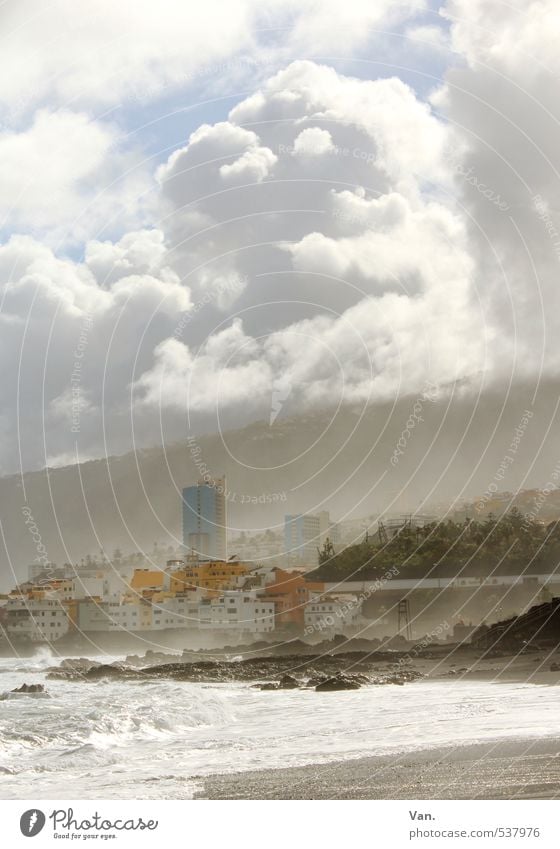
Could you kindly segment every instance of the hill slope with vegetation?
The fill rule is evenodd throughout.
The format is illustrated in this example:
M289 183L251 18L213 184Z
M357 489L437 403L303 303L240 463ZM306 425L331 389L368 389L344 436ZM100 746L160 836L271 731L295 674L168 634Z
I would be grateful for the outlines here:
M491 515L483 521L474 520L434 522L418 528L405 524L391 535L380 533L342 551L334 554L326 548L320 553L320 566L309 575L313 578L330 582L344 580L364 580L381 578L388 570L397 567L400 576L413 578L462 576L481 577L490 575L547 573L554 571L560 562L560 521L545 525L526 517L516 508L498 519Z

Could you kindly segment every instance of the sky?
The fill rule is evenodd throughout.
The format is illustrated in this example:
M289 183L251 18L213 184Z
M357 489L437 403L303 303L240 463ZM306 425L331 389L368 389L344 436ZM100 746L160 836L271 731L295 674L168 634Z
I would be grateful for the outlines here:
M356 409L425 391L473 395L527 386L527 405L558 373L560 234L559 128L560 10L554 0L448 0L439 4L416 0L321 0L208 0L204 3L6 0L0 14L0 474L69 464L201 433L325 409Z

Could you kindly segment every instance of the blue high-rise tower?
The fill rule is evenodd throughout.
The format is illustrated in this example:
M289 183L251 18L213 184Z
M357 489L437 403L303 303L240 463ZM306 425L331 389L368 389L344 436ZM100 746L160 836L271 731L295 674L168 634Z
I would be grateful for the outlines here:
M193 555L200 560L227 560L227 548L226 485L225 478L220 478L207 483L200 479L197 485L183 488L182 495L183 542L188 554Z

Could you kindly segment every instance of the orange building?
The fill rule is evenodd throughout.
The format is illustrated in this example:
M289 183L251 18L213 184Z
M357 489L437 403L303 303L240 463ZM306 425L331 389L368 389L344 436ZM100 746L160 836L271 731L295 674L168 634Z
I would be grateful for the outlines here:
M263 589L259 596L264 600L275 602L275 617L277 626L284 625L297 626L303 628L304 624L304 611L312 593L324 593L324 583L307 581L304 575L296 571L288 571L278 568L274 572L274 580Z

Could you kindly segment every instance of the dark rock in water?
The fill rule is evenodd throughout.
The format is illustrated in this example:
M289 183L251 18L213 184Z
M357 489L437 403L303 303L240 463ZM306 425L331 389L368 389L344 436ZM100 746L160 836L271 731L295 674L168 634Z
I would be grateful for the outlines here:
M315 691L320 692L346 690L355 690L361 688L361 682L352 677L342 675L334 678L329 678L316 685Z
M299 688L300 684L297 679L292 676L288 674L284 674L280 680L279 685L279 689L292 689Z
M171 656L172 662L160 663L166 655L151 653L149 665L138 666L138 662L145 663L145 659L128 656L129 663L115 662L108 664L79 659L64 662L61 666L49 669L47 678L88 682L106 679L126 681L135 680L145 681L163 679L167 680L210 683L246 682L265 689L294 689L301 687L313 688L330 680L353 683L338 689L349 689L364 685L413 681L422 675L411 669L405 669L396 662L401 656L394 653L379 652L375 653L358 651L336 653L256 656L244 658L210 658L208 654L186 661L183 657ZM378 663L392 661L390 668L381 671ZM292 673L297 669L297 677Z
M550 666L550 671L554 671L556 672L560 671L560 664L556 662L553 662Z
M79 681L79 680L86 681L97 680L105 678L124 678L132 676L141 677L141 673L137 670L131 669L120 663L110 664L100 664L96 662L86 661L83 665L80 660L75 662L66 662L59 667L54 667L49 669L46 677L49 679Z
M0 694L0 701L4 701L13 699L22 695L33 696L48 698L50 697L42 684L31 684L23 683L21 686Z
M61 663L59 668L68 669L84 669L89 668L96 665L96 662L90 659L80 657L82 658L67 658L63 659Z
M299 688L301 685L299 681L287 673L282 676L278 682L267 682L254 685L257 688L264 691L278 690L295 689Z
M102 665L93 666L84 673L84 678L88 680L97 680L105 678L121 678L125 677L127 672L133 672L120 664L100 664ZM134 676L137 677L138 673L134 672Z
M31 685L24 683L19 688L15 688L10 692L17 693L41 693L45 692L44 685L40 684L31 684Z
M98 666L97 662L87 658L67 658L62 660L59 666L47 668L47 678L53 679L72 680L78 678L91 668Z
M167 664L179 660L182 656L176 653L158 652L151 650L147 650L144 657L134 655L126 657L125 662L128 666L144 667L148 666L152 667ZM186 649L182 654L186 657Z

